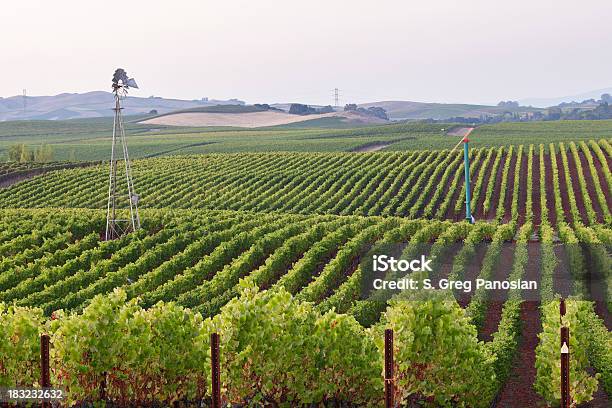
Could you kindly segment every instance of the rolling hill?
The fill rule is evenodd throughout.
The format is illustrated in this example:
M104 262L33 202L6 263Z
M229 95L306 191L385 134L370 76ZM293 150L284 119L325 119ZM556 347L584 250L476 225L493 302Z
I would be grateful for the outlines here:
M541 110L536 108L526 107L513 108L483 105L465 104L429 103L406 101L382 101L361 104L358 106L366 108L374 106L385 108L390 119L394 120L419 119L432 119L441 120L456 117L472 117L477 118L483 115L494 115L506 112L524 112Z
M112 116L113 97L112 93L103 91L94 91L83 93L64 93L52 96L27 96L25 110L23 96L14 96L6 98L0 98L0 121L13 120L54 120L103 117ZM142 97L128 96L124 102L124 115L148 114L152 109L161 114L177 110L224 104L243 104L244 102L237 100L222 101L216 100L191 100L169 99L158 97Z
M181 111L174 113L165 114L139 122L148 125L185 126L206 127L210 126L219 127L232 127L253 128L285 125L323 119L326 120L333 119L335 123L357 125L388 123L385 120L356 112L333 112L324 114L296 115L276 110L233 112L199 111Z

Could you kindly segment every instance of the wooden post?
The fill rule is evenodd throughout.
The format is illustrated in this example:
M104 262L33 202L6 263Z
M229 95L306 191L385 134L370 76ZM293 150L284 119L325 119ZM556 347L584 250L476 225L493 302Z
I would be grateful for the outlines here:
M561 327L561 399L561 408L570 408L571 401L570 392L570 367L569 338L569 327Z
M385 408L394 408L394 369L393 346L393 329L385 329L385 351L384 355L385 361Z
M211 360L212 382L212 408L221 408L220 389L220 377L219 344L219 333L211 333Z
M49 356L50 338L48 334L42 334L40 339L41 357L41 375L40 384L42 388L51 388L50 375L50 367ZM50 402L43 400L41 406L44 408L50 408L51 406Z
M99 399L104 402L107 398L106 394L107 378L107 374L105 371L102 375L102 378L99 389Z
M565 299L562 298L560 301L560 317L561 317L565 316L566 312L566 308Z

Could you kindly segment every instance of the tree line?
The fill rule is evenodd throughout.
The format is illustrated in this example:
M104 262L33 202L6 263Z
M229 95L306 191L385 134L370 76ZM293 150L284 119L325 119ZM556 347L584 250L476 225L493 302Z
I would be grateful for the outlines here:
M54 150L51 145L43 144L33 149L22 143L20 144L15 144L8 147L8 160L12 162L22 162L20 163L36 162L43 163L53 161L54 157Z

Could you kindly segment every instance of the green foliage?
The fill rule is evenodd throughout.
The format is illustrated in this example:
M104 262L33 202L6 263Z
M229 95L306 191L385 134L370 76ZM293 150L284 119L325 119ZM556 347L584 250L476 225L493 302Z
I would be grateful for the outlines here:
M213 320L212 325L221 334L222 379L228 400L233 403L283 403L288 404L324 402L333 400L348 401L363 405L375 405L380 399L382 365L378 365L377 348L364 330L352 317L329 312L321 316L307 303L300 303L283 289L275 291L259 292L252 285L245 285L241 297L229 302Z
M45 163L53 161L54 155L54 148L50 145L46 144L42 144L34 150L33 156L33 160L40 163Z
M159 304L148 310L142 310L135 300L127 302L124 291L115 291L112 295L95 297L89 306L80 315L57 312L51 322L54 371L53 383L66 389L72 401L95 400L101 381L106 377L107 385L107 394L110 399L130 403L149 401L172 401L185 398L203 397L207 389L206 380L210 365L208 350L208 334L200 316L172 304Z
M40 375L40 335L42 331L43 314L39 308L27 308L11 306L7 307L4 303L0 303L0 386L13 387L29 387L39 383Z
M589 343L588 353L591 364L600 375L601 383L605 391L608 395L612 395L612 333L606 327L604 323L595 313L592 309L588 310L584 310L584 319L588 327Z
M565 216L564 210L562 204L562 198L561 194L559 173L556 155L556 147L551 143L549 147L553 185L553 192L555 204L555 211L557 222L557 224L561 223Z
M496 332L492 334L493 340L485 344L485 347L491 355L495 356L494 369L496 376L495 388L499 390L507 379L509 375L516 353L520 336L520 301L515 299L511 299L506 301L503 307L500 321Z
M403 403L420 401L437 406L452 406L487 407L494 394L495 374L493 370L494 357L489 354L482 343L478 342L474 326L470 324L468 316L455 302L433 297L425 300L396 300L387 310L380 324L376 328L376 340L382 355L384 347L382 332L384 328L394 328L394 351L396 364L395 371L398 401Z
M485 198L483 202L483 209L482 213L486 215L490 211L492 203L492 197L498 171L502 158L504 154L504 148L503 146L498 149L491 171L487 186L485 192Z
M554 250L553 238L553 229L546 223L541 224L540 232L542 245L541 246L541 256L540 265L541 271L540 284L540 296L543 303L548 303L554 299L554 287L553 285L555 269L559 263L557 256Z
M218 209L269 212L374 216L398 216L412 218L458 218L463 212L465 187L461 155L441 150L415 153L383 152L362 154L346 153L301 153L215 154L200 156L139 160L133 163L136 188L141 196L140 208ZM553 189L557 222L579 222L582 212L589 215L589 224L595 225L599 218L606 222L610 217L605 195L592 153L597 151L585 144L580 144L589 166L579 169L577 180L572 180L565 144L558 144L562 155L558 164L557 146L551 146L549 155L545 155L544 146L540 146L540 162L534 162L535 148L532 144L528 149L513 146L498 152L493 163L494 149L471 149L471 170L478 173L474 183L472 205L484 201L483 209L475 209L477 218L482 218L481 211L490 219L494 212L497 221L533 219L533 205L541 206L543 218L547 218L547 202ZM0 207L8 208L29 207L69 207L106 208L107 194L98 186L107 184L108 171L106 164L62 171L50 171L43 175L0 190ZM593 180L599 204L596 214L586 193L579 209L572 183L580 184L582 193ZM540 202L533 204L533 170L540 164ZM43 171L59 169L71 165L52 163L36 167ZM524 210L518 203L525 181L527 185L527 202ZM5 167L14 179L28 170ZM551 186L544 185L547 171L553 173ZM492 173L485 185L487 175L501 166L501 178ZM577 149L570 143L576 164ZM563 186L559 177L559 167L563 172ZM0 166L0 183L2 179L3 166ZM566 218L564 207L570 210Z
M612 224L612 215L610 212L598 173L591 151L585 142L581 140L580 147L588 164L590 177L592 177L597 200L602 210L604 220L608 225ZM606 162L601 168L606 178L610 178L610 172ZM579 159L578 153L574 143L572 143L572 153ZM588 197L588 190L586 198L590 200ZM597 149L594 149L596 153L597 155ZM594 218L596 221L596 214Z
M499 193L496 214L496 219L498 222L502 220L506 212L505 202L505 198L508 193L509 188L508 183L508 178L514 146L510 146L504 164L502 171L502 176Z
M28 160L27 147L23 144L16 144L8 147L8 160L15 162L22 162L22 158L26 162L31 160Z
M503 245L509 245L505 243L513 238L515 231L515 224L505 224L498 227L493 235L491 242L488 247L487 251L483 260L482 266L478 277L487 280L492 279L495 268L498 267L499 260ZM485 314L487 308L490 292L482 288L476 290L466 310L467 313L470 317L472 322L476 327L480 328L484 322Z
M534 386L537 392L551 405L559 405L561 397L561 362L560 329L562 326L570 328L570 394L572 405L590 401L593 397L593 393L597 390L599 374L592 376L588 373L589 361L588 355L590 339L587 323L585 317L591 307L589 302L570 300L566 300L566 316L560 317L559 313L559 301L553 301L542 307L542 331L539 335L540 341L536 349L536 366L537 372Z

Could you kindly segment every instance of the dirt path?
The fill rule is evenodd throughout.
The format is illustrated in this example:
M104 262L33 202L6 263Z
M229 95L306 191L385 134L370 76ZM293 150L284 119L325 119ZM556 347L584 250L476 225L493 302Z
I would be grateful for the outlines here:
M6 188L12 185L28 179L30 179L48 172L65 169L77 168L84 167L88 167L93 165L100 164L98 162L94 163L87 162L85 163L75 163L45 168L41 168L25 170L20 171L0 177L0 188Z
M587 214L586 208L578 176L578 172L574 158L574 157L568 149L567 153L568 165L570 173L570 177L572 181L572 186L568 186L568 188L573 188L575 198L578 209L583 222L586 225L590 225L589 220Z
M458 293L458 298L457 300L460 306L463 308L467 307L472 297L475 286L475 282L482 268L484 258L486 254L488 245L484 245L484 243L480 243L482 244L477 245L476 250L474 256L464 272L463 276L460 277L460 279L466 281L470 281L472 286L472 291L468 293L462 291Z
M587 191L590 199L591 204L596 214L597 221L600 223L604 223L603 213L602 209L598 200L594 182L588 163L583 151L579 149L579 157L580 163L582 167L587 187Z
M492 168L495 160L499 151L495 150L489 162L487 168L483 170L485 171L483 180L482 187L480 194L475 206L472 210L476 217L480 219L485 218L485 216L482 209L486 194L486 189L488 185L491 175Z
M610 401L602 385L600 379L600 383L598 389L593 396L593 400L587 403L579 405L579 408L610 408Z
M472 192L481 172L483 171L483 166L485 159L485 155L483 154L480 161L475 165L470 176L470 186ZM459 219L463 220L466 216L465 199L466 198L462 197L462 201L464 205L461 208L458 213L455 214L457 218L454 220L459 220ZM465 181L465 176L464 179Z
M606 178L603 170L602 163L597 156L598 155L593 154L593 161L600 181L601 187L604 193L606 200L607 206L612 209L612 196L610 193L610 189L612 186L608 186Z
M521 160L520 172L519 177L519 184L518 193L519 197L518 202L518 221L519 225L523 225L525 221L526 217L526 209L528 188L527 183L527 175L528 163L529 151L527 148L523 153Z
M435 215L439 209L444 200L448 194L451 185L456 173L456 171L460 171L462 167L458 167L455 171L451 171L446 180L442 191L442 194L440 194L434 206L434 210L431 213Z
M548 215L549 221L551 225L555 226L557 222L556 211L556 207L554 193L553 182L552 165L550 159L550 154L546 154L544 159L545 171L545 184L546 200L546 204L548 211Z
M535 360L535 351L539 341L537 336L541 329L541 323L539 307L540 302L531 300L521 302L521 336L513 368L502 390L496 408L535 407L541 406L545 403L535 391L533 385L536 373ZM528 248L529 258L524 279L539 281L540 243L529 243ZM525 297L533 298L533 294L524 294Z
M490 294L490 298L482 327L479 334L479 338L484 341L491 341L493 333L497 332L498 326L501 319L503 305L507 298L508 289L500 291L495 291ZM515 249L515 244L505 243L502 248L499 259L494 270L492 281L503 281L507 279L512 269L513 254Z
M534 150L533 163L532 186L532 209L534 217L534 224L539 232L539 227L541 223L541 208L540 173L540 160L539 150Z
M569 268L569 260L565 245L558 245L553 248L558 261L554 272L553 281L553 288L555 293L560 295L564 298L569 297L572 293L572 277Z
M490 208L486 215L486 219L490 219L491 220L496 218L496 213L498 206L499 196L500 194L503 169L505 163L508 159L507 148L504 151L498 167L494 186L494 190L491 197L491 203Z
M455 136L462 137L469 136L475 128L473 127L455 127L453 128L447 132L447 135L451 136Z
M438 286L441 279L447 279L449 275L452 270L453 264L456 256L463 247L463 243L459 242L451 245L445 249L445 254L438 258L438 262L442 262L434 273L433 272L431 276L433 286Z
M355 152L372 152L379 151L391 145L393 143L386 142L383 142L379 143L374 143L358 147L350 151Z
M516 169L517 156L516 152L513 152L512 157L507 159L511 159L510 166L507 176L507 190L505 193L504 210L505 208L504 219L503 217L504 222L508 222L511 218L511 207L513 198L514 178L521 176L516 174ZM520 196L520 187L518 193Z
M0 188L5 188L17 183L37 176L45 173L45 171L40 170L32 170L26 173L17 174L3 179L0 182Z
M573 219L570 209L569 200L568 189L568 185L565 174L564 168L560 152L557 156L557 167L559 179L559 184L561 196L562 206L564 213L565 217L565 221L569 222L578 221ZM559 222L564 220L558 220Z
M612 314L610 314L607 308L606 295L604 287L605 283L605 279L602 275L601 271L599 271L595 261L592 256L589 248L583 246L583 252L586 263L586 274L585 279L586 289L589 291L590 299L594 301L594 308L596 313L603 321L608 330L612 330ZM593 248L595 251L597 248Z

